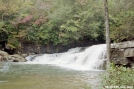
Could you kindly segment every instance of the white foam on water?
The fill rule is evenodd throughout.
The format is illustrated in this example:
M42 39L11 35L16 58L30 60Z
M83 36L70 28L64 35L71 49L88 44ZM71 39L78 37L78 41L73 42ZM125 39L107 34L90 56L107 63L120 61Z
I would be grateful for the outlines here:
M38 64L49 64L58 66L71 69L78 70L98 70L102 69L103 63L106 59L106 46L105 44L101 44L99 45L94 45L90 47L88 47L84 50L81 50L84 48L79 47L71 49L66 52L62 53L46 54L40 56L34 55L28 56L27 59L28 60L27 63Z

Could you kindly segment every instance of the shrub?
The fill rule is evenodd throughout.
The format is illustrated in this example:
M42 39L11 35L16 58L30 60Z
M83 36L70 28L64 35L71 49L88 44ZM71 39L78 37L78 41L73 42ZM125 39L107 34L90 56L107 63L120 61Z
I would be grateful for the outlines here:
M102 80L101 89L110 89L108 88L113 89L134 89L134 70L131 68L127 68L120 66L122 67L116 67L118 66L111 65L111 66L104 74L103 76L102 74Z

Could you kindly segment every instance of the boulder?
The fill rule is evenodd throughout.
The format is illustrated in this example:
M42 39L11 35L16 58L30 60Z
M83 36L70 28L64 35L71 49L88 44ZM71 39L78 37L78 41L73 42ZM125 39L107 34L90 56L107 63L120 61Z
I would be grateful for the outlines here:
M9 56L10 55L6 52L0 50L0 61L7 61Z
M20 54L23 58L24 56L24 58L28 56L28 54Z
M9 56L9 54L7 52L3 51L0 50L0 56Z
M0 61L11 62L26 62L26 61L25 57L22 56L18 54L10 55L6 52L5 51L1 51L0 49Z
M20 55L16 54L12 55L9 55L9 57L8 61L13 62L26 62L26 59Z

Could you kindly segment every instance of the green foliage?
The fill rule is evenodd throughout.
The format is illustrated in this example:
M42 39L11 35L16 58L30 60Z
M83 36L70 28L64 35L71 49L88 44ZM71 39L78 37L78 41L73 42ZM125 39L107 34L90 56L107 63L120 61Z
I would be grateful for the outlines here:
M6 26L5 28L0 28L0 30L11 34L10 35L11 39L15 39L20 41L39 44L47 44L52 43L56 45L59 44L66 44L77 41L82 40L86 38L90 41L94 40L95 41L104 42L105 38L104 21L103 7L103 3L102 0L49 0L9 0L3 1L5 0L0 0L0 24L3 23L5 24L1 26L7 25ZM118 42L126 40L133 40L134 38L134 6L133 7L134 1L132 0L111 0L109 1L110 23L110 32L111 38L114 42ZM4 40L8 39L6 38L0 37Z
M52 9L51 13L48 14L51 20L58 21L60 24L57 25L59 29L59 35L58 40L59 38L59 43L66 44L75 41L77 41L84 38L84 37L88 37L90 40L94 40L99 41L99 37L102 40L104 40L104 26L101 24L105 22L103 20L103 16L102 12L101 14L98 13L102 11L102 8L97 8L101 5L99 3L93 2L92 2L89 0L88 1L84 0L82 2L78 0L72 0L74 1L66 0L58 0L58 7L57 4L54 6L55 10ZM97 10L94 10L95 9Z
M8 31L4 29L4 25L6 25L2 22L0 22L0 42L7 41L8 37Z
M68 20L66 23L61 25L60 27L60 31L59 35L60 37L60 41L61 43L65 43L69 42L73 40L78 40L80 37L80 33L79 32L80 28L79 21L72 20ZM62 42L63 41L65 42Z
M19 46L19 42L17 36L18 35L14 35L14 32L12 32L8 34L8 39L6 39L7 43L6 46L12 49L14 48L18 48ZM8 32L10 32L9 30Z
M116 8L114 11L110 10L111 11L110 20L110 22L111 36L112 40L114 40L115 42L119 42L125 40L133 40L134 38L134 34L133 36L134 32L134 20L133 22L134 16L134 5L133 7L134 1L132 0L122 0L122 2L118 3L117 4L115 0L111 5L111 7Z
M123 87L124 85L125 89L126 89L127 85L128 86L134 87L134 70L132 68L118 67L117 67L112 64L110 68L106 71L107 72L103 74L102 77L102 85L101 89L107 89L107 87L113 87L113 88L117 86L117 88L115 89L123 89L120 87Z
M83 89L92 89L91 86L84 85Z
M13 38L9 36L7 47L12 48L10 49L17 48L19 47L19 43L18 39L14 38Z

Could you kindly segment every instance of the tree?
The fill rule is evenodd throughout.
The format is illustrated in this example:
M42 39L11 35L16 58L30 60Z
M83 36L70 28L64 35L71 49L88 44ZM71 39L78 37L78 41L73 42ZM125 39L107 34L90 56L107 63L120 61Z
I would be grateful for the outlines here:
M109 68L110 64L110 39L109 26L109 17L108 8L108 4L107 0L104 0L104 5L105 17L105 21L106 35L106 40L107 48L106 46L107 50L107 70Z
M134 40L134 34L133 36L134 32L134 5L133 7L134 1L132 0L123 0L119 2L121 3L118 3L116 2L120 0L114 1L116 0L111 0L113 1L109 1L109 5L110 9L109 8L110 13L109 11L110 17L110 36L112 41L115 42L120 42L130 40L128 41L133 40Z

